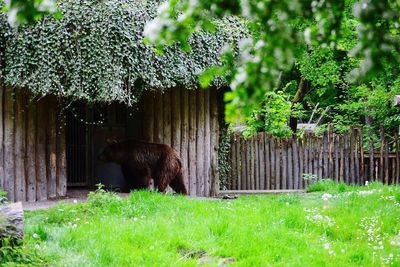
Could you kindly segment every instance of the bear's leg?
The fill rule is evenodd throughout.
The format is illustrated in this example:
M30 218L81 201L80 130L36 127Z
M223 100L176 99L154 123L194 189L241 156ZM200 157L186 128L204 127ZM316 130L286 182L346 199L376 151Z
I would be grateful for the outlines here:
M185 195L189 195L188 194L184 181L183 175L182 168L180 168L174 179L171 181L170 185L173 190L177 193Z
M151 172L149 168L147 167L134 167L133 168L131 164L125 164L121 166L123 174L128 186L128 190L135 189L146 189L150 186L151 178Z
M165 175L161 175L154 178L154 187L157 188L158 191L164 193L166 189L169 184L168 180L169 180Z
M155 186L159 192L164 192L169 184L175 192L187 195L187 191L184 182L182 171L182 165L179 159L174 156L170 157L167 157L160 162L159 168L156 172L154 176Z

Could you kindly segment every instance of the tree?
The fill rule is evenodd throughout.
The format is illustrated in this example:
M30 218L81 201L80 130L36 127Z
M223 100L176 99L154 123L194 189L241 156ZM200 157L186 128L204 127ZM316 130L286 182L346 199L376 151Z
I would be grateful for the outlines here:
M385 0L363 0L359 2L340 0L313 1L309 0L284 0L280 1L266 0L201 0L197 1L187 0L169 0L161 5L158 11L158 17L148 24L145 30L148 40L160 48L178 41L182 48L189 52L188 37L200 29L214 31L214 19L237 14L249 29L251 33L248 39L242 40L237 46L225 51L222 55L224 65L205 73L204 81L211 81L212 77L226 74L233 90L226 94L228 120L233 121L239 117L243 119L249 116L254 109L258 107L264 99L266 91L274 89L277 85L278 77L282 71L286 72L290 70L295 62L305 50L316 51L326 48L340 49L342 37L348 35L348 25L343 21L352 22L357 29L356 41L350 45L349 53L357 62L348 76L354 82L370 80L384 70L385 65L395 65L399 63L399 29L400 2Z

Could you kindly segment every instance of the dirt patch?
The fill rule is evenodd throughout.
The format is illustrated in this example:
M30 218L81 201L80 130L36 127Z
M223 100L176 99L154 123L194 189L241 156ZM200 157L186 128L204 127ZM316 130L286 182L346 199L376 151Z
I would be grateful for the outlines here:
M183 257L179 260L188 259L197 259L197 265L201 266L205 265L209 265L221 267L229 266L229 264L234 262L234 258L230 257L226 258L218 256L210 255L206 252L202 250L194 250L183 248L181 248L177 250L182 256Z

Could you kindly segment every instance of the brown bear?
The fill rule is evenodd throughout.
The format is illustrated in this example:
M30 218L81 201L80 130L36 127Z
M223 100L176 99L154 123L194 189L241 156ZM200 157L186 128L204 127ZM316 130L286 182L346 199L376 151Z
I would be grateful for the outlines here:
M187 195L187 190L184 183L181 161L176 151L170 146L163 144L148 143L134 140L118 141L115 140L111 141L107 140L107 144L99 158L101 160L105 162L114 162L120 165L129 189L141 189L148 188L153 177L154 182L154 186L160 192L165 192L168 185L176 192L182 194Z

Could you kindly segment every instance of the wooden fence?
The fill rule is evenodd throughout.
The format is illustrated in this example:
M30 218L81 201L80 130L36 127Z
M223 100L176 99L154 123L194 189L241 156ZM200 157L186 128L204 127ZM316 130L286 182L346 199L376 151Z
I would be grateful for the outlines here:
M251 139L245 139L238 135L232 135L231 140L231 151L230 158L231 168L228 189L233 190L266 190L289 189L303 189L310 181L302 178L311 174L319 178L327 178L352 184L362 184L366 181L380 181L386 183L399 183L400 177L400 157L399 140L397 136L390 138L390 144L381 128L379 144L369 136L366 143L362 128L356 129L352 128L349 132L344 134L326 133L320 137L310 134L306 134L300 138L276 138L264 133L259 133Z
M37 200L43 200L56 197L65 196L66 192L66 160L64 123L56 116L60 113L56 99L49 97L43 98L39 100L31 100L28 94L21 90L12 88L5 88L0 86L0 187L8 193L7 198L12 201L28 201L33 202Z

